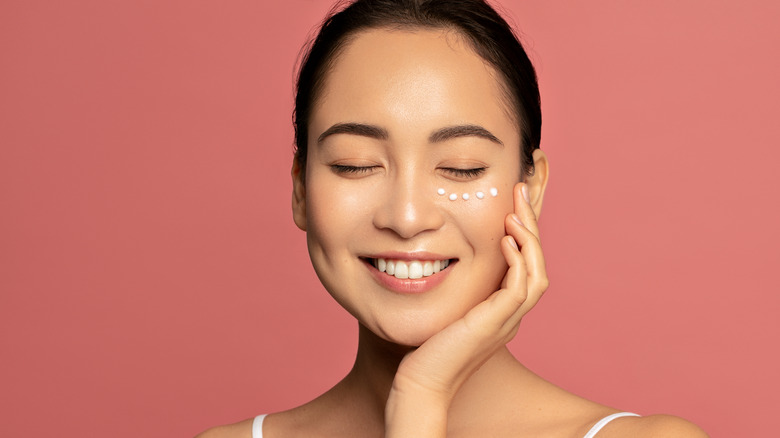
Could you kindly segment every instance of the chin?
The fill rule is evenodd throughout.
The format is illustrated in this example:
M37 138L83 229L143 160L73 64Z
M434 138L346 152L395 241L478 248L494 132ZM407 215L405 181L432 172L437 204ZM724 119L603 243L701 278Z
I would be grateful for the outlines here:
M436 318L416 317L418 318L410 318L404 321L395 321L383 324L377 330L372 330L375 335L391 343L407 347L418 347L430 338L441 331L454 321L442 321Z
M400 346L405 347L415 348L420 346L434 334L429 333L427 334L412 334L400 336L395 336L388 338L381 336L387 341Z

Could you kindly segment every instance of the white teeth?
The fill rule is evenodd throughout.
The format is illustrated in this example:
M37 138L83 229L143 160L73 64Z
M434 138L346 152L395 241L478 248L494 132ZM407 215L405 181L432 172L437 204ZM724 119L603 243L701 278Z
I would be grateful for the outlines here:
M380 272L384 272L399 279L417 279L430 276L439 272L449 265L449 260L419 261L410 261L390 260L379 258L374 260L374 265Z
M409 278L411 279L415 279L422 278L423 276L423 267L422 263L417 261L414 261L409 264Z
M429 261L426 261L423 265L423 269L422 276L429 276L433 274L433 263Z
M409 269L406 263L399 261L395 263L395 271L394 276L399 279L405 279L409 278Z

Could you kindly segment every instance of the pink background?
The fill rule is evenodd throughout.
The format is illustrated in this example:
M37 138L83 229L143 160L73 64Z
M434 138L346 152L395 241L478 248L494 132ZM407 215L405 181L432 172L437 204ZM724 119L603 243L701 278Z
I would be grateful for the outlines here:
M191 436L209 426L295 406L318 395L348 371L356 341L354 321L323 292L308 262L303 234L294 227L289 210L293 65L305 37L329 7L330 1L23 1L1 2L0 8L0 436ZM540 76L544 116L542 146L551 158L552 174L541 227L552 285L511 346L525 364L550 380L583 396L638 413L673 413L696 421L714 436L768 436L779 407L780 282L777 275L780 214L780 110L779 3L772 1L502 1L521 29Z

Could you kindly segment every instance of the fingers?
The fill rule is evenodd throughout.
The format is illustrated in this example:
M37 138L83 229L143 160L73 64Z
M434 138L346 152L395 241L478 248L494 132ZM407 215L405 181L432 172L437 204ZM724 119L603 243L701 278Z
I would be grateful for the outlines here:
M507 233L514 238L518 245L526 263L528 271L528 276L529 288L533 291L539 289L543 290L547 288L547 276L545 262L539 238L533 211L528 203L520 195L520 199L516 201L524 205L516 205L515 209L519 212L508 216L505 221L505 228ZM521 214L526 219L521 219Z
M526 299L526 280L527 276L525 262L517 244L511 236L504 236L500 242L500 247L509 267L504 276L502 288L494 293L484 301L473 308L464 316L464 321L471 330L483 332L484 337L493 336L505 326L508 320L512 318Z
M512 237L519 247L519 251L523 258L528 271L529 281L542 277L546 277L546 268L540 242L526 224L521 222L516 214L508 216L505 221L505 228L508 235Z
M502 237L501 249L508 266L508 269L504 277L505 285L504 289L511 292L503 294L513 299L516 303L516 307L522 305L526 298L527 267L526 262L516 241L511 235Z
M531 309L538 299L535 286L531 282L532 278L529 274L529 270L526 258L522 253L512 236L505 236L506 245L502 244L502 251L509 267L505 276L506 286L497 293L497 301L502 308L501 325L505 332L509 330L513 336L523 316ZM531 234L527 229L526 233Z
M521 221L539 241L539 230L536 215L530 204L529 197L530 196L527 185L524 183L517 183L513 189L514 213L519 217Z
M505 278L505 293L513 296L516 302L521 304L513 315L507 320L507 324L519 324L520 319L536 304L549 285L544 258L540 242L535 214L524 193L525 184L519 183L514 188L515 213L507 216L505 223L505 228L508 235L505 239L511 239L508 243L516 242L518 248L502 245L502 250L507 263L510 267Z

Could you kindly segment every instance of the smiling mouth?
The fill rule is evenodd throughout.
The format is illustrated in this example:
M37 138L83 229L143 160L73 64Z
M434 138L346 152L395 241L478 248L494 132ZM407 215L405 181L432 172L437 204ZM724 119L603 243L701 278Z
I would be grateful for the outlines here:
M431 276L436 274L447 268L453 262L457 259L437 260L395 260L379 258L368 258L367 261L378 270L390 276L393 276L398 279L417 279Z

